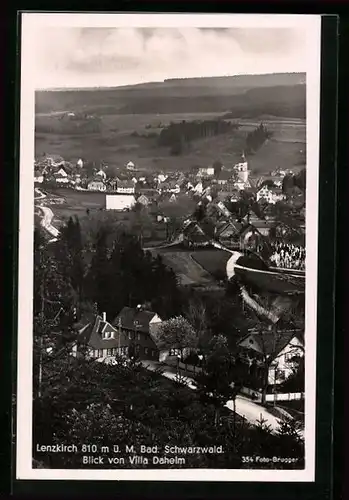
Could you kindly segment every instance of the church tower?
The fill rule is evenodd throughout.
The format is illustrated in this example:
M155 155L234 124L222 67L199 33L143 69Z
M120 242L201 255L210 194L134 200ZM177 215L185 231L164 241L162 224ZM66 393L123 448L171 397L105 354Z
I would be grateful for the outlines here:
M249 174L248 166L248 162L247 161L244 153L242 153L240 163L236 164L234 168L237 172L237 176L238 180L243 182L247 182Z

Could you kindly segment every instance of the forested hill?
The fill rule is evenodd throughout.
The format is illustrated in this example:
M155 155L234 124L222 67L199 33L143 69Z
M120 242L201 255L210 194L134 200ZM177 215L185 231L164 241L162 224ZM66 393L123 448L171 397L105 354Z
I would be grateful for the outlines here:
M168 85L179 84L184 87L199 87L214 86L218 88L233 87L241 87L245 89L257 86L260 87L285 85L287 86L292 85L305 84L306 78L306 73L275 73L273 74L251 75L237 75L233 76L211 77L176 79L167 79L164 83Z
M166 80L158 83L149 83L123 87L112 88L41 91L36 91L36 113L45 113L55 111L79 111L83 108L92 113L101 114L184 113L231 112L239 116L251 116L256 115L253 108L257 107L260 113L299 118L305 118L305 74L299 73L289 74L255 75L240 75L233 77L219 77Z

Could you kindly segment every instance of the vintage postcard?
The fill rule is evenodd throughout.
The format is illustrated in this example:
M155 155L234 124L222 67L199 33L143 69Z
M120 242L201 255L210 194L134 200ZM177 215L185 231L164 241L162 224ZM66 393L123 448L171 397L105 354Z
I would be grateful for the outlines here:
M68 14L22 13L21 18L20 207L16 479L232 481L315 481L315 439L317 312L317 266L321 16L306 15Z

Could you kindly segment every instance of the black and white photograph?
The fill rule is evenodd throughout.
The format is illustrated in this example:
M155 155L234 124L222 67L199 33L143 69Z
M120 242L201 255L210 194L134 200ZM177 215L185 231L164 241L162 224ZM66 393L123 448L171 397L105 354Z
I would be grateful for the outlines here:
M316 346L320 66L320 16L283 15L105 14L21 14L20 198L16 471L17 479L59 479L229 481L315 481Z

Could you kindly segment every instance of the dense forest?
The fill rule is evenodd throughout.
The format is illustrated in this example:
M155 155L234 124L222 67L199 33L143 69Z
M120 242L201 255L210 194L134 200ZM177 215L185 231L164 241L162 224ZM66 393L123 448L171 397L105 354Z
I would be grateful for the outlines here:
M223 112L230 110L230 118L247 117L251 117L265 114L277 116L281 116L293 118L305 118L305 87L304 85L285 87L269 87L262 89L252 89L241 95L221 95L193 96L189 97L181 96L138 97L131 100L121 107L118 112L124 114L163 113L168 114L173 113L206 112Z
M193 121L189 122L185 121L178 123L172 123L167 127L162 129L159 135L158 140L159 146L165 146L170 147L171 154L175 155L180 154L186 150L190 146L190 142L194 140L218 135L233 131L239 128L238 124L227 121L216 119L217 120Z

